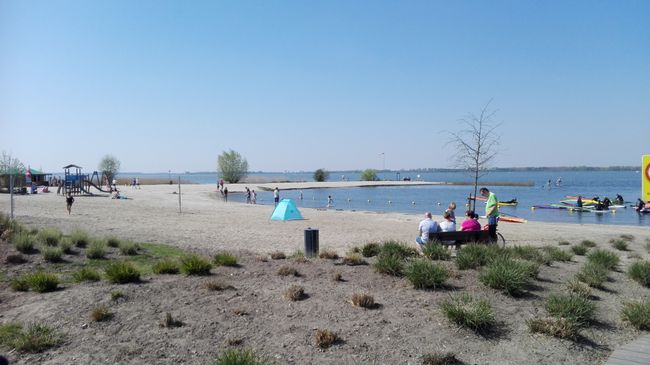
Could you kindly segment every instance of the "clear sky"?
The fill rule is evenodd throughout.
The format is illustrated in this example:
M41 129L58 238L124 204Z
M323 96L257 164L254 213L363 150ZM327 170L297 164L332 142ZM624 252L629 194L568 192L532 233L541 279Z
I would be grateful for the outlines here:
M113 154L121 160L123 172L214 171L218 154L232 148L247 158L251 170L278 171L382 168L385 159L385 168L451 167L447 132L460 129L458 119L470 112L478 113L490 99L500 121L501 149L494 166L640 165L641 155L650 153L650 1L432 1L284 1L270 0L248 1L56 1L0 0L0 148L33 167L56 172L71 162L93 171L104 154Z

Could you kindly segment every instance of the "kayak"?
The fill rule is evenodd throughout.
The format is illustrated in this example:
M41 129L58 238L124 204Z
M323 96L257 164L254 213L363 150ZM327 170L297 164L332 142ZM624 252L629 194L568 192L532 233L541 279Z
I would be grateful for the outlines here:
M595 204L599 203L597 201L589 199L582 199L583 205ZM578 202L577 201L576 199L570 199L566 200L562 200L561 203L569 204L574 205Z
M503 214L501 213L498 218L498 219L500 222L519 223L526 223L527 221L528 220L519 217L508 215Z

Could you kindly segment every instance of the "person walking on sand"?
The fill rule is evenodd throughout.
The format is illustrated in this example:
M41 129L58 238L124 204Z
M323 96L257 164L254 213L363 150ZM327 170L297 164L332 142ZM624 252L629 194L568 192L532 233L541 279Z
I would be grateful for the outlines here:
M498 239L497 238L496 232L497 226L497 219L499 215L498 205L498 201L496 195L488 190L487 188L483 187L480 189L480 193L482 196L487 198L485 211L488 222L488 229L490 237L494 240Z
M223 190L223 195L225 203L226 202L228 201L228 190L226 186Z
M255 190L251 190L251 202L252 204L256 204L256 198L257 194L256 194Z
M249 188L247 187L245 188L246 192L246 202L247 204L251 204L252 201L251 196L251 192Z
M66 198L66 200L67 210L70 216L71 213L71 209L74 201L74 199L69 191Z
M273 192L274 198L274 202L275 206L277 206L279 202L279 188L277 187L276 186Z
M333 207L333 200L331 196L332 195L328 195L327 208L329 208Z

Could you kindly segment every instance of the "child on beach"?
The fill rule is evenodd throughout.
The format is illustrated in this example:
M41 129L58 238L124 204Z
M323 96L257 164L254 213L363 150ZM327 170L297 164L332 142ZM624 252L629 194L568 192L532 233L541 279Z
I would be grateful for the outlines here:
M327 208L331 208L333 205L333 200L331 196L332 195L328 195Z
M66 198L67 212L68 210L69 215L71 214L71 210L73 202L74 202L74 198L72 196L70 192L68 192L68 194Z
M451 202L448 206L448 208L445 212L445 213L449 213L450 217L450 219L455 225L456 221L455 214L456 204L455 202Z

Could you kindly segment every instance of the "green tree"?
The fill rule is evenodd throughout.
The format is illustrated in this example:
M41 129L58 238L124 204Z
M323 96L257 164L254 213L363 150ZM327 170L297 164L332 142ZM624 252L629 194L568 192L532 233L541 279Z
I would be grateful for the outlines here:
M248 163L246 159L242 157L239 153L231 149L230 151L225 151L220 155L218 157L218 171L222 179L231 183L236 183L243 179L248 174Z
M314 173L313 177L315 181L319 182L323 182L329 179L329 173L327 170L323 169L317 169Z
M121 164L119 160L114 156L107 154L101 160L99 164L98 168L107 179L110 185L113 180L117 175L120 169Z
M360 179L363 181L378 181L379 179L377 175L377 170L373 169L367 169L363 171L362 171Z

